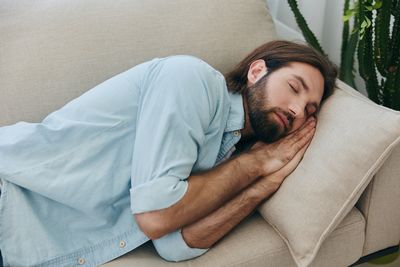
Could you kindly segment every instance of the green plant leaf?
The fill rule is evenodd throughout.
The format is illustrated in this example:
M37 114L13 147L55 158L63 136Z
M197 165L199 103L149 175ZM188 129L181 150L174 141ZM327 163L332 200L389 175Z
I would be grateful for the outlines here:
M326 55L318 41L314 34L308 26L308 25L306 21L300 11L296 0L287 0L288 3L295 17L295 19L304 37L307 42L308 43L322 54Z
M371 26L371 24L372 24L370 19L367 17L365 17L367 24L366 28L367 26L367 28Z
M364 20L361 25L361 30L365 30L363 29L368 26L366 25L368 24L366 20Z
M351 14L347 15L344 15L343 18L344 23L345 22L349 20L352 16Z
M372 5L373 9L377 9L381 8L382 4L382 1L380 0L376 0L373 6Z

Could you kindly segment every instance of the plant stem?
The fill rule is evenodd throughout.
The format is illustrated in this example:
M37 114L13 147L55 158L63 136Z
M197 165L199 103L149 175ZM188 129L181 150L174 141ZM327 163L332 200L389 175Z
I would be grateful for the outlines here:
M296 21L306 40L309 44L321 53L321 54L326 55L315 36L308 26L298 7L297 1L295 0L288 0L289 5L291 9L295 16Z

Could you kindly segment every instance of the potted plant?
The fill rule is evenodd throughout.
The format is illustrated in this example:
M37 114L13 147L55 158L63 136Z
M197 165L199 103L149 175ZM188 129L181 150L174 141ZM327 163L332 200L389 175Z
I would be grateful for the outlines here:
M339 78L354 88L356 88L354 80L355 60L355 56L357 56L357 69L359 74L363 78L368 96L373 101L392 109L400 110L400 0L345 0L344 6L343 27ZM307 42L322 53L326 55L315 36L308 26L298 7L296 0L287 0L291 9L294 14L296 21L304 36Z

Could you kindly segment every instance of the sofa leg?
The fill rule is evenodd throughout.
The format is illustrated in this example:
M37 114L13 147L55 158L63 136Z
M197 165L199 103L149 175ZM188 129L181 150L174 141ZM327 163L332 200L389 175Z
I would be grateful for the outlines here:
M356 262L349 266L350 267L358 265L380 257L390 254L395 253L399 251L399 245L395 246L389 247L388 248L372 253L362 257Z

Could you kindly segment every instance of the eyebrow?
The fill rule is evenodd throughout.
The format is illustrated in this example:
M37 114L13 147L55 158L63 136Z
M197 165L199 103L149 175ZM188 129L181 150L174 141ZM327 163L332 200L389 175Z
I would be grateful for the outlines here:
M294 78L300 82L305 90L308 91L309 91L309 88L302 77L295 74L293 74ZM316 103L318 102L311 102L310 104L314 106L316 109L316 113L319 112L320 108L320 106Z
M309 88L302 77L295 74L292 75L302 84L302 85L306 90L307 92L309 89Z

